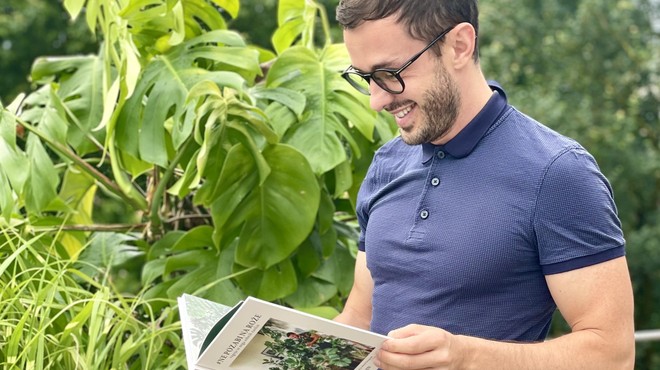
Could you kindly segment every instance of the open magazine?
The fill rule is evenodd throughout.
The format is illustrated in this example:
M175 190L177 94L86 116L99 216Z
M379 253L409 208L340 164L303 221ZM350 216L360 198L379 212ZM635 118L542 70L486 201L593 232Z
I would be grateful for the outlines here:
M191 295L185 294L178 298L183 336L188 366L189 370L253 370L257 369L272 370L313 370L320 369L343 370L377 370L372 359L386 336L360 329L251 297L233 307L229 307Z

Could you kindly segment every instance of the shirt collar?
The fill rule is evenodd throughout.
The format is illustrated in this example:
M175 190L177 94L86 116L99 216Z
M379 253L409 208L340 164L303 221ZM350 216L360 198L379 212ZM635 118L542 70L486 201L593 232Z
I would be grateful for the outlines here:
M444 145L436 145L429 143L422 144L423 154L423 163L427 162L438 150L442 150L456 158L461 158L465 157L471 153L485 133L504 111L507 106L507 101L506 94L502 87L495 81L489 81L489 86L494 93L482 109L457 135Z

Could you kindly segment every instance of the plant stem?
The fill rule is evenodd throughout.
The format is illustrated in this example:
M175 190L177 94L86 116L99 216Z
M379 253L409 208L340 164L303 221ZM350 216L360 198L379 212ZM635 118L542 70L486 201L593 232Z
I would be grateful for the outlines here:
M317 3L318 8L322 26L326 42L326 46L332 44L332 40L329 22L326 9L324 5L322 4Z
M169 182L181 160L189 147L194 140L191 137L186 142L176 154L158 183L151 200L150 211L150 226L152 233L160 231L159 230L163 224L159 210L162 204L164 194Z

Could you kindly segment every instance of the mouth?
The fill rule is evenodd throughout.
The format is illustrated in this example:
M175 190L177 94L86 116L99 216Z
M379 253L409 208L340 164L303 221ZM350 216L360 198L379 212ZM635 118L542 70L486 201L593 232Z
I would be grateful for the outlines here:
M411 112L413 108L413 106L412 104L402 108L396 112L392 112L392 114L396 117L400 119L403 118Z
M411 103L409 104L389 111L389 113L393 115L395 118L399 126L401 127L406 125L405 123L406 119L414 109L417 105L415 103Z

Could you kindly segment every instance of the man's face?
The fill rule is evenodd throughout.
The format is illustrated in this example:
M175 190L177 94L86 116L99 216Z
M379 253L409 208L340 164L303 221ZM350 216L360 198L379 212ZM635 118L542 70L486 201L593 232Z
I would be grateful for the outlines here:
M441 59L430 49L401 73L406 89L400 94L391 94L371 82L371 106L375 111L385 110L393 114L404 142L411 145L437 141L445 135L455 122L460 108L460 96L458 87L442 63ZM411 57L423 49L426 44L409 36L403 26L397 23L391 18L367 22L354 29L344 31L344 40L350 56L353 67L363 72L370 72L377 68L399 68Z

